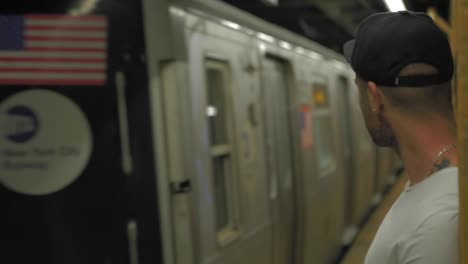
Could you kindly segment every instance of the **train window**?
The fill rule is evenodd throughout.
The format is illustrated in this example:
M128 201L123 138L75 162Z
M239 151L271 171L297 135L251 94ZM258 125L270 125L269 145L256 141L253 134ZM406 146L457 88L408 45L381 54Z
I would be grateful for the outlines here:
M313 86L314 104L314 132L318 162L321 177L324 177L335 168L336 164L335 162L334 149L333 129L332 122L332 116L328 100L328 93L327 86L324 84L315 83Z
M333 142L332 138L333 133L331 121L331 116L327 113L328 114L317 115L315 118L314 131L317 139L316 147L317 149L319 166L322 171L327 169L334 165L333 146Z
M224 73L218 69L208 67L206 73L207 78L207 82L208 92L207 90L208 101L207 114L209 118L210 130L211 144L215 145L227 143L226 128L226 116L225 89L224 85L226 81L225 78Z
M213 158L213 173L215 176L213 180L214 184L214 192L216 200L215 202L216 206L216 224L217 230L221 230L226 227L229 223L229 218L228 211L226 205L227 204L226 179L229 178L230 171L229 166L229 159L223 156Z
M208 121L210 136L213 191L215 202L215 218L218 242L223 245L232 240L236 227L235 207L233 186L234 174L233 157L230 138L231 124L232 122L229 102L230 94L229 68L227 64L221 61L213 60L207 60L205 64L207 104L206 112Z

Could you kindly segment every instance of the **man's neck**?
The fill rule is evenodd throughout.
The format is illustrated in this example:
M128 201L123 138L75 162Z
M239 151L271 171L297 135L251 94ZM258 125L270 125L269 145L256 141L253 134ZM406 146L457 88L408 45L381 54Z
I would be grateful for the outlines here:
M406 120L393 128L398 142L398 147L397 151L405 166L405 170L408 175L411 185L414 185L422 181L435 172L448 167L457 166L458 162L457 155L455 147L451 147L456 141L456 130L455 125L442 117L438 117L425 122L410 120ZM443 151L442 155L438 156Z

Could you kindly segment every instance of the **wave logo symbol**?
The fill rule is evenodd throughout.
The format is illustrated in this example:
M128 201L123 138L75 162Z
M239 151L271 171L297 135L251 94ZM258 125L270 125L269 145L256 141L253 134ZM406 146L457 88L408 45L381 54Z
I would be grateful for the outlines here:
M17 143L24 143L32 139L37 133L39 129L39 122L37 116L32 109L26 106L22 105L18 105L10 108L6 111L6 118L5 123L6 127L5 134L6 138L11 141Z

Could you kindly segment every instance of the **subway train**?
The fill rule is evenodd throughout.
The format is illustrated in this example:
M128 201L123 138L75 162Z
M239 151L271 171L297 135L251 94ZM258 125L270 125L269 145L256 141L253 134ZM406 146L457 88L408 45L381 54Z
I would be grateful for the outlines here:
M236 263L277 264L335 263L344 247L350 244L372 207L378 203L383 191L395 178L401 163L391 150L375 147L363 121L352 70L341 55L318 44L219 1L209 0L130 1L118 0L45 0L38 3L19 0L0 8L0 30L10 40L0 44L0 138L0 199L4 205L1 229L2 239L7 242L0 260L10 263L97 263L232 264Z

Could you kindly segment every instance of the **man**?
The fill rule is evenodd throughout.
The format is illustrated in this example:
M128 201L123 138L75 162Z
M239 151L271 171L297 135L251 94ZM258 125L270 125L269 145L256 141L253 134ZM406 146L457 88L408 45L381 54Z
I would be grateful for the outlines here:
M428 16L422 13L404 11L393 13L380 13L370 16L360 24L355 38L344 45L345 56L356 73L356 82L359 92L361 109L368 129L375 143L380 146L392 147L402 159L409 179L408 185L385 217L366 256L365 264L409 263L416 264L435 264L458 263L458 177L456 145L456 126L451 103L451 88L450 84L453 74L453 61L448 40Z

